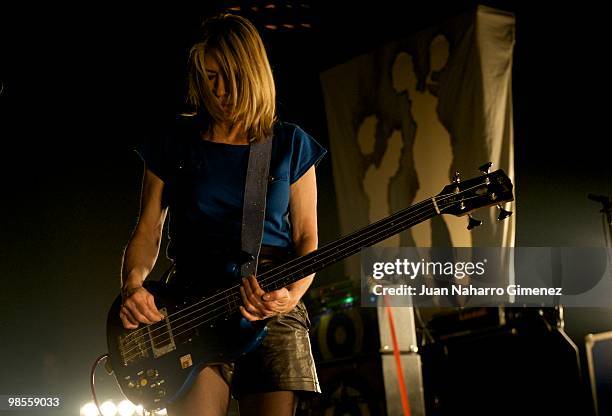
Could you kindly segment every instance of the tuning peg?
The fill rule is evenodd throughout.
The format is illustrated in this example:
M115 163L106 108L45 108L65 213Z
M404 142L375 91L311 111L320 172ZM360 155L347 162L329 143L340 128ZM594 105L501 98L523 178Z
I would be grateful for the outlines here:
M452 183L456 184L460 183L460 172L458 171L456 171L453 176L452 181Z
M478 168L483 174L488 174L490 173L490 169L492 165L492 162L489 162L484 164Z
M512 215L512 212L510 211L505 210L499 203L497 206L497 207L499 210L499 214L497 219L500 220L500 221L505 219Z
M468 215L469 220L467 228L469 230L471 230L481 225L482 225L482 221L474 218L469 214Z

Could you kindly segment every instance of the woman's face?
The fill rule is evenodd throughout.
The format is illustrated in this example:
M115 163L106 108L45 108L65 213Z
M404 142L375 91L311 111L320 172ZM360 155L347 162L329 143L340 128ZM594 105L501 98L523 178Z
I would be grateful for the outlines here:
M227 111L229 104L229 98L226 91L225 81L216 58L210 54L206 54L204 58L204 65L206 73L207 81L211 90L218 100L224 111Z

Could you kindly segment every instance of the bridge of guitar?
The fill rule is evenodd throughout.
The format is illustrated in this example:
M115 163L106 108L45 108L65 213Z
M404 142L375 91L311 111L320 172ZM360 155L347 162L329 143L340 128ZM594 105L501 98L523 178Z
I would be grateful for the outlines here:
M122 360L122 364L126 367L139 361L148 358L152 355L156 359L176 349L176 345L170 322L167 316L167 312L166 308L161 308L160 312L165 318L164 320L147 326L145 331L140 331L136 330L119 336L119 349Z

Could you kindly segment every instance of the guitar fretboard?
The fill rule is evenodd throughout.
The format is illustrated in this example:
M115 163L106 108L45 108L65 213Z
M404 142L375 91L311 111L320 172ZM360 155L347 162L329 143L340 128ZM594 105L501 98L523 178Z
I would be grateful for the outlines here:
M407 208L326 245L306 255L271 269L259 275L258 280L265 291L277 290L318 271L358 252L363 248L373 245L419 223L438 215L431 199Z

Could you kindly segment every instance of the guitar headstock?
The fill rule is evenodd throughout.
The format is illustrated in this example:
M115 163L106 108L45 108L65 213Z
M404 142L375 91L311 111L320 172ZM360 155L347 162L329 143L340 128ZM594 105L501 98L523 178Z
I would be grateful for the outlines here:
M443 189L435 198L437 206L441 214L450 214L458 216L466 215L479 208L495 205L501 210L497 219L501 220L509 217L512 213L504 209L501 204L513 200L513 185L511 181L502 169L489 173L491 164L490 162L478 168L485 174L477 177L463 181L459 179L459 174L456 173L451 184L447 185ZM481 224L481 222L470 217L470 221L467 229L471 229Z

